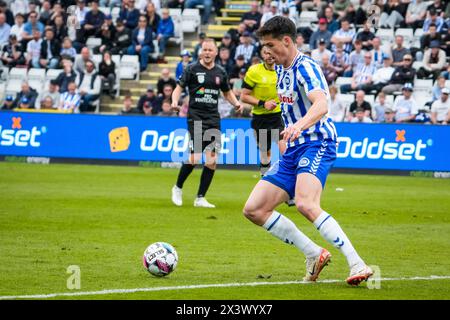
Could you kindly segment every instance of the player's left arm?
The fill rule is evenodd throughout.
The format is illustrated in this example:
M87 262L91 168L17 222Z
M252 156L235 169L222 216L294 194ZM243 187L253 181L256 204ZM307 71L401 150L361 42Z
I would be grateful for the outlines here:
M310 108L303 118L299 119L294 125L284 128L286 129L282 132L284 141L293 141L297 139L300 135L302 131L306 130L317 123L322 117L328 113L328 102L326 94L321 90L314 90L309 92L307 96L312 104Z

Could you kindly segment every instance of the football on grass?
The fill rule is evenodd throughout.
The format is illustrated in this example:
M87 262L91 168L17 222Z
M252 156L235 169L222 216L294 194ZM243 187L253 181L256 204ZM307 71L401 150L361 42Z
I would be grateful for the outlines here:
M143 264L147 271L151 273L152 275L161 277L169 274L174 271L177 265L178 260L178 256L176 251L173 246L167 243L163 242L156 242L147 247L144 253L143 258Z

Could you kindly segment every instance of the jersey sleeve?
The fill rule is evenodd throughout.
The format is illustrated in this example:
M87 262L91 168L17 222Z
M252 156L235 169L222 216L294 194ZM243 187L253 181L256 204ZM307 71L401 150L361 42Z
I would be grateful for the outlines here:
M256 79L255 68L251 67L252 68L249 68L245 75L244 80L245 88L254 88L257 82L256 83Z
M300 63L297 69L297 80L299 80L305 91L307 95L311 92L317 90L323 91L328 97L327 88L327 83L323 73L320 68L316 63L309 61L304 61Z
M184 88L186 87L189 81L191 70L191 69L190 65L188 65L183 72L179 79L177 80L177 84Z

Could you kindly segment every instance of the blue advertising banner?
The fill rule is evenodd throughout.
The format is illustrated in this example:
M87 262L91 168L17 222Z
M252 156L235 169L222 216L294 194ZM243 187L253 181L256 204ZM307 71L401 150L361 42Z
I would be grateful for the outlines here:
M121 160L144 161L183 161L189 152L189 139L186 129L186 119L157 117L100 115L2 112L0 116L0 155L18 156L75 158ZM336 123L339 140L336 168L448 171L450 171L450 126L419 125L407 124L362 124ZM222 149L219 155L219 163L228 164L257 164L259 158L249 119L223 119L222 124ZM278 157L277 148L273 148L275 161Z

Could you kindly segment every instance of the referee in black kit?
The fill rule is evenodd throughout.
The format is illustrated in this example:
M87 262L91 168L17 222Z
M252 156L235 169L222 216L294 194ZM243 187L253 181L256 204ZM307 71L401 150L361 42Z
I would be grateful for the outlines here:
M189 108L187 117L191 154L188 160L184 162L180 170L176 184L172 189L172 202L177 206L182 206L182 188L184 183L202 157L202 153L205 152L206 162L203 168L200 184L194 206L199 207L214 208L215 206L206 200L205 196L213 178L216 167L217 157L216 152L220 151L221 145L220 116L218 110L218 102L221 90L224 96L235 108L238 113L242 111L241 105L230 88L227 73L222 67L215 64L215 60L218 53L218 49L213 39L205 39L202 44L200 60L187 66L172 95L172 109L179 109L178 102L183 91L187 86L189 93Z

